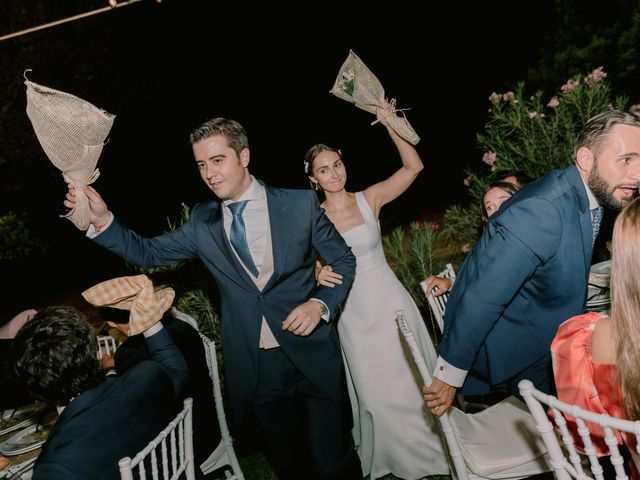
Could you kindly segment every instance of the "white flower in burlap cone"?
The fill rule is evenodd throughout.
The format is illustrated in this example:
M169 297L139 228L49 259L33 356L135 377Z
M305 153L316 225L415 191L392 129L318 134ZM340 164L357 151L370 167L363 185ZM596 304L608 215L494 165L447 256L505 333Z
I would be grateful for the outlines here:
M113 124L115 116L100 109L88 102L70 94L43 86L26 79L27 91L27 113L41 146L50 160L63 174L65 181L74 185L76 192L76 206L64 216L71 220L80 230L86 230L90 223L90 215L88 199L84 193L84 187L94 182L99 177L99 171L96 167L106 138Z
M330 93L342 99L353 103L358 107L371 113L376 113L376 107L384 107L385 95L384 89L378 79L351 49L347 57L340 69ZM420 139L405 117L403 112L403 116L393 115L385 118L385 122L399 135L412 145L416 145ZM396 101L392 99L391 102L395 113L406 109L395 109Z

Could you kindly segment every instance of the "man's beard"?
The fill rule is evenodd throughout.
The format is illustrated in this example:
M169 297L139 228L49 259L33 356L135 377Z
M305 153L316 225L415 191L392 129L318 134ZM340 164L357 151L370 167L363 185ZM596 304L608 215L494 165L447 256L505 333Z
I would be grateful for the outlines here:
M609 185L603 177L599 175L597 159L594 163L593 168L589 176L587 183L591 191L594 195L600 205L618 212L636 196L618 200L613 194L616 188Z

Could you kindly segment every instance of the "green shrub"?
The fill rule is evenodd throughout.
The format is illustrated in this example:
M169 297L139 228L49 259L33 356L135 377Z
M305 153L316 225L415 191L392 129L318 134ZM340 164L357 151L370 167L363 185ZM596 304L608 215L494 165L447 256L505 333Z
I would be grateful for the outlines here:
M0 216L0 260L5 261L9 261L21 259L37 253L42 253L47 249L41 241L34 237L28 227L27 218L25 213L21 214L11 212Z
M383 236L383 242L386 257L395 274L420 308L426 303L424 293L418 283L428 276L436 274L443 270L445 263L441 255L436 255L438 244L437 226L433 224L427 224L419 222L412 222L407 229L401 226L395 228L387 235Z
M584 77L580 76L569 80L554 94L549 97L541 90L527 97L524 82L519 82L515 90L500 94L495 92L488 98L491 104L485 130L477 134L476 141L479 148L483 152L482 159L485 165L482 169L467 168L465 182L468 188L469 206L452 205L445 213L443 233L460 247L466 244L473 245L478 238L482 222L481 197L486 186L508 171L520 171L534 180L554 169L564 168L572 162L573 147L576 136L588 119L599 112L613 108L625 110L628 98L621 96L614 97L604 71L599 67Z

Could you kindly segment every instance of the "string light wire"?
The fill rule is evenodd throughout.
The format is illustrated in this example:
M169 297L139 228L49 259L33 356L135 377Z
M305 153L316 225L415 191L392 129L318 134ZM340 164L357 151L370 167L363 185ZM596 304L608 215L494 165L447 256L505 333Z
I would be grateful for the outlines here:
M98 14L107 12L119 8L125 7L143 0L124 0L119 3L115 0L109 0L109 6L100 8L83 13L58 20L37 26L25 29L1 36L0 37L0 42L6 40L34 32L77 20ZM156 0L156 4L161 2Z

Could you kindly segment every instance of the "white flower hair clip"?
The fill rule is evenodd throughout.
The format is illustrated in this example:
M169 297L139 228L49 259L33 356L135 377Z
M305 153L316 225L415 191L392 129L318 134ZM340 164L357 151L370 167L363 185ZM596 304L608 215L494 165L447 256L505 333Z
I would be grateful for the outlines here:
M303 162L305 174L309 175L309 162L306 160L303 161Z

